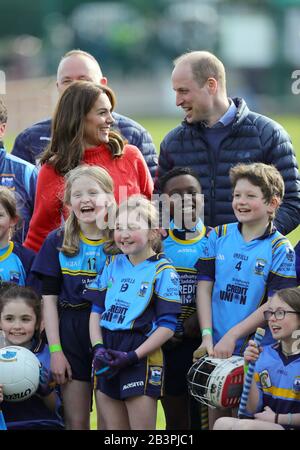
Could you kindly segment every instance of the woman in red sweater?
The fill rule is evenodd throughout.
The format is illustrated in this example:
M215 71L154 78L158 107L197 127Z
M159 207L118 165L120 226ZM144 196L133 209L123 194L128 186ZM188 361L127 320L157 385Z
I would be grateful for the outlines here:
M107 170L114 182L114 192L117 203L134 194L143 194L150 199L153 189L153 183L150 173L142 155L137 147L126 144L121 135L110 129L114 121L111 114L115 105L115 96L112 90L107 86L94 84L90 82L80 81L71 84L63 93L56 108L53 120L51 141L41 158L41 167L38 178L34 210L24 246L38 251L49 232L60 226L62 219L67 217L68 213L63 207L64 176L70 170L82 163L101 166Z

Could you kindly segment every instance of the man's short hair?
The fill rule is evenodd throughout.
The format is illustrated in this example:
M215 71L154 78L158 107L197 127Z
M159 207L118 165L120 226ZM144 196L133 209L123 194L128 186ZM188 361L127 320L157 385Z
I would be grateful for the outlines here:
M59 70L59 69L64 60L70 57L75 56L81 56L89 59L94 63L95 67L97 67L99 71L99 82L102 75L103 77L102 70L99 63L94 56L87 52L80 49L72 49L63 55L60 60L57 70L57 75Z
M209 78L213 78L217 80L222 90L226 90L226 75L225 68L223 64L213 53L206 51L191 51L183 54L174 60L174 66L182 62L189 63L191 67L194 79L197 81L200 87L203 87L206 82Z
M6 124L7 122L8 115L7 114L7 109L5 104L1 98L0 101L0 124Z
M101 70L100 66L98 62L94 56L87 52L80 49L73 49L64 54L61 58L60 62L69 57L74 56L83 56L88 58L92 60L95 64L99 66L100 70Z

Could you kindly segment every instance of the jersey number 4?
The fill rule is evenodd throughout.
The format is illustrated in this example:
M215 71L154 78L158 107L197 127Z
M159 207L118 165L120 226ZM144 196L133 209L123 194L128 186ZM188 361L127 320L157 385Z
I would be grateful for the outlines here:
M239 272L241 269L242 261L241 261L237 263L235 267Z

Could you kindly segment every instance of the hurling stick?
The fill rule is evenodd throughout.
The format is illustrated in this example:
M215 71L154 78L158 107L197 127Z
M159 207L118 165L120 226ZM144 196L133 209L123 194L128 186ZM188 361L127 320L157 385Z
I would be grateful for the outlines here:
M206 348L204 347L200 348L198 348L194 351L193 356L193 362L195 362L202 357L207 354Z
M255 366L255 362L250 362L248 366L248 370L244 380L243 390L241 396L238 413L238 417L240 418L245 415L247 415L247 408L246 408L250 390L254 373ZM265 330L261 328L257 328L254 338L254 341L256 344L258 348L264 336L265 332Z
M200 406L199 404L200 414L201 430L208 430L208 406L204 404L201 404ZM193 354L193 362L207 354L207 352L205 348L199 348L201 349L196 349Z

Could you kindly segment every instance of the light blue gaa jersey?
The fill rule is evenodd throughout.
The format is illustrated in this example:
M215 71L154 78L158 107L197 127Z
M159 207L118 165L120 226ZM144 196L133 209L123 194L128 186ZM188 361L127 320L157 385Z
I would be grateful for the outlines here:
M199 258L204 255L203 250L207 242L206 228L200 219L196 226L196 230L200 233L195 237L188 239L189 235L189 231L185 230L179 230L175 229L173 220L170 224L167 237L163 242L165 254L175 268L179 275L180 281L181 313L177 323L176 334L183 334L183 321L196 312L196 298L197 276L197 271L194 266Z
M282 352L280 344L277 343L273 345L264 347L262 352L256 363L254 376L260 393L260 397L257 411L262 411L263 407L268 406L274 411L281 414L294 413L300 413L300 356L299 354L286 357ZM294 428L300 429L300 426Z
M179 291L179 277L175 270L167 259L162 254L156 255L136 265L132 264L127 256L122 253L112 258L105 267L101 276L97 277L95 281L90 284L85 296L94 302L92 311L98 312L102 315L100 325L110 330L134 330L149 335L157 328L157 319L160 326L168 326L170 316L179 315L181 310ZM166 317L166 325L162 318ZM173 328L176 328L176 319Z
M265 302L267 297L272 295L277 289L296 286L295 257L293 248L288 240L275 229L271 229L259 238L246 242L243 237L238 222L217 227L210 233L205 250L205 256L197 262L198 274L198 280L210 280L214 281L212 297L213 340L215 344L234 326L249 316ZM249 337L237 341L234 354L242 354ZM264 345L272 341L269 331L263 341Z
M21 286L25 286L27 281L31 266L35 256L34 252L21 246L20 244L9 242L8 246L4 248L0 249L0 281L11 282L17 284Z
M75 255L71 256L67 256L59 249L62 245L64 234L63 227L50 232L35 259L32 269L35 274L54 277L61 280L61 290L58 296L59 303L64 304L66 303L74 306L82 304L83 300L82 294L89 282L95 278L97 274L101 273L105 264L106 256L104 250L105 240L88 240L80 231L79 252Z

